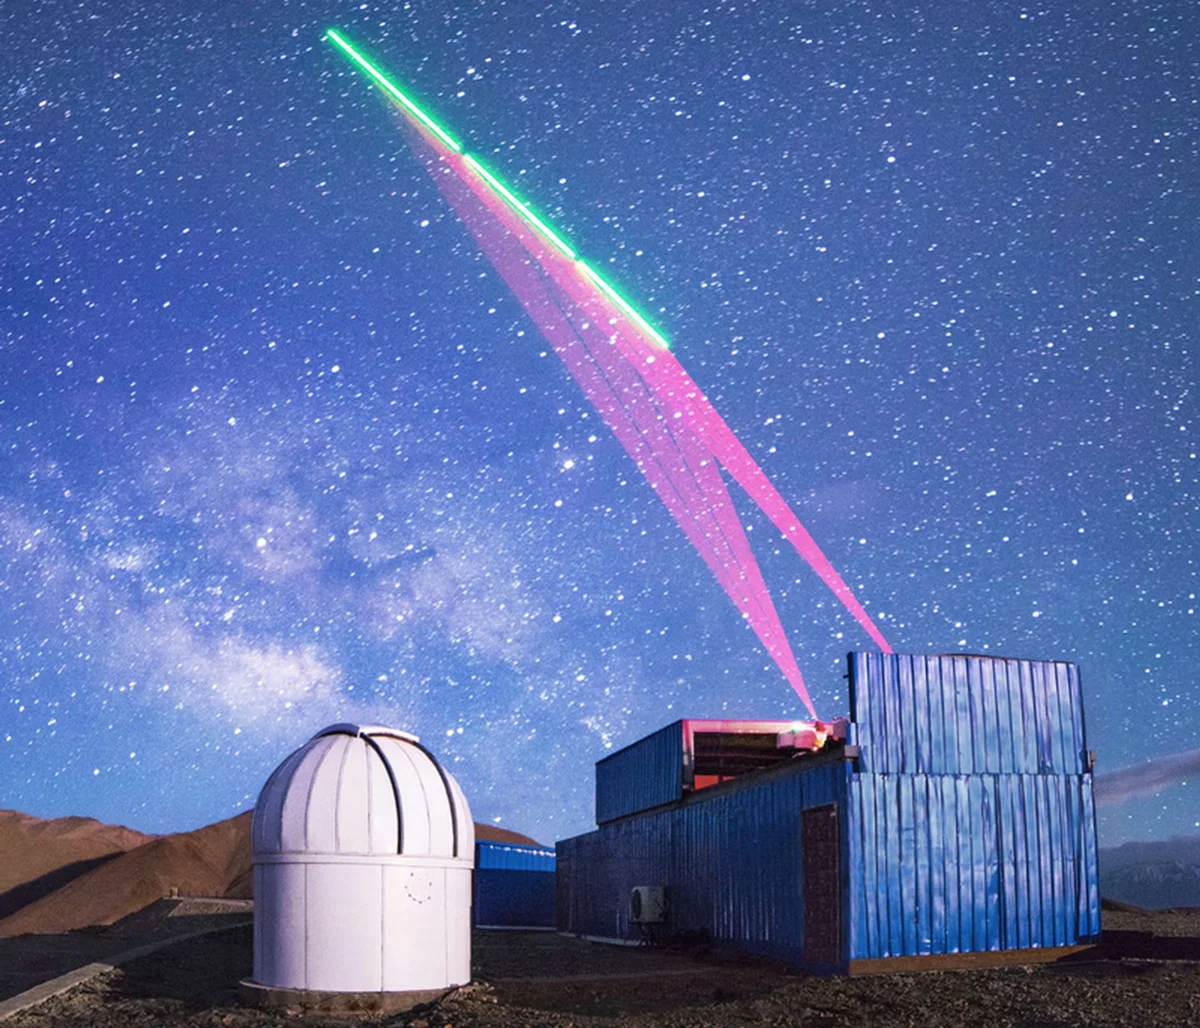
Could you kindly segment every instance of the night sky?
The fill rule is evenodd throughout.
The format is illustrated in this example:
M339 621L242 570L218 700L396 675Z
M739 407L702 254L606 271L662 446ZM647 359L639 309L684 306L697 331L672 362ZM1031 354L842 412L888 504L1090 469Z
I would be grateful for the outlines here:
M361 3L210 1L196 5L44 0L0 8L6 42L0 73L0 804L45 817L81 813L155 832L191 828L249 807L270 769L315 730L334 720L380 721L417 732L463 783L476 816L551 841L590 827L594 760L679 716L801 717L801 705L710 573L446 204L379 96L320 36L340 25L641 304L901 652L985 652L1081 662L1091 742L1105 771L1200 747L1197 541L1200 468L1194 332L1200 311L1200 20L1193 2L863 4L842 0ZM845 714L844 654L871 642L737 487L731 488L821 715ZM1200 781L1101 810L1101 844L1192 832L1200 821Z

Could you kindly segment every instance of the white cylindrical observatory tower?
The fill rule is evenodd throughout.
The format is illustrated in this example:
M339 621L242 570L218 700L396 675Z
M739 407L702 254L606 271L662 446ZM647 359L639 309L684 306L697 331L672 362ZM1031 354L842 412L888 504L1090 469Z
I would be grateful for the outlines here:
M246 987L261 1001L305 1005L304 992L320 1006L312 994L410 994L414 1003L470 980L470 916L474 831L468 804L456 781L412 735L385 727L338 724L325 728L287 758L265 783L254 810L252 832L255 897L253 979ZM404 995L367 1003L372 1009L403 1009Z

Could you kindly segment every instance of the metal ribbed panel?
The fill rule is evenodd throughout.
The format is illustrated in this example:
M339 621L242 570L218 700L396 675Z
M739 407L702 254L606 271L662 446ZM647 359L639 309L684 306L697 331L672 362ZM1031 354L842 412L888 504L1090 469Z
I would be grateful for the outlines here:
M850 740L860 747L856 764L793 765L672 802L665 789L655 793L634 777L638 768L653 779L655 752L622 751L613 782L601 789L598 764L598 812L612 817L597 832L558 844L559 927L582 934L632 939L637 929L629 923L629 893L634 885L668 885L671 932L702 931L718 940L804 964L805 951L831 953L840 941L843 962L1077 945L1095 940L1100 930L1096 832L1078 671L1072 663L971 657L856 654L851 656L853 717ZM822 949L805 935L801 814L825 803L839 809L811 816L812 823L841 825L841 932ZM836 879L820 860L819 832L808 857L821 881ZM675 725L645 740L666 751L665 733L677 740ZM670 805L621 818L636 802ZM824 892L808 898L831 921Z
M476 845L475 868L480 869L498 869L553 872L555 868L555 851L550 848L489 841L479 841Z
M251 839L255 856L308 853L352 855L405 855L470 859L474 846L474 831L467 800L453 777L439 770L435 758L404 733L375 728L369 737L351 725L338 725L319 733L288 757L265 783L255 807Z
M315 739L306 744L307 753L296 766L289 781L278 780L275 787L285 791L279 808L280 828L278 834L281 852L301 852L307 850L310 844L309 827L311 808L310 800L315 779L331 749L337 745L338 737L333 736Z
M1088 770L1080 682L1077 666L1067 662L1019 660L972 656L926 656L899 654L851 654L851 697L854 740L862 749L860 769L873 773L952 774L989 773L1032 774L1083 774Z
M358 738L350 735L329 735L320 740L328 746L309 785L304 818L305 830L304 850L320 852L341 852L339 847L341 836L349 836L348 828L355 821L361 822L365 828L366 819L362 795L343 793L342 787L346 762L354 749L365 748Z
M261 791L252 816L252 830L251 835L253 852L279 852L282 848L282 806L288 794L286 786L298 765L307 755L307 747L301 747L286 758L269 777Z
M337 852L352 853L369 853L372 846L372 828L376 813L373 796L369 787L370 750L349 737L342 737L348 740L343 754L337 782L338 804L336 816L336 836L334 842ZM388 820L395 824L394 802L387 812Z
M383 758L389 765L399 791L403 832L402 852L408 855L451 854L453 834L450 809L444 786L428 759L422 752L403 741L387 737L378 737L375 741Z
M630 920L630 892L635 885L667 885L673 932L706 932L715 940L801 963L804 933L800 816L805 808L832 803L844 806L850 765L838 762L783 776L773 776L748 787L604 825L599 831L557 843L560 904L557 923L561 929L587 935L626 939L639 937Z
M851 932L850 959L859 959L1074 945L1097 935L1100 928L1090 775L863 775L855 776L850 788L849 847Z
M398 852L402 841L399 817L399 806L389 767L379 756L375 747L363 746L362 751L367 770L366 791L369 816L367 853L383 853Z
M555 922L555 851L544 847L482 841L476 844L475 860L473 920L476 925L511 927L553 927Z
M447 780L453 797L455 822L457 826L457 856L466 857L475 851L475 830L467 799L456 779L447 773Z
M679 800L683 794L683 722L678 721L599 761L596 765L596 820L598 824Z

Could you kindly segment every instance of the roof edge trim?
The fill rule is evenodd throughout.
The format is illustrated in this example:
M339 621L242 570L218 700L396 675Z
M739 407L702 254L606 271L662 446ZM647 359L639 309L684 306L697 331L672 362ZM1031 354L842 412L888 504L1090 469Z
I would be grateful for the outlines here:
M359 737L388 736L414 743L419 743L419 736L386 726L378 725L361 725L347 722L330 725L316 733L312 738L315 739L326 735L345 734Z

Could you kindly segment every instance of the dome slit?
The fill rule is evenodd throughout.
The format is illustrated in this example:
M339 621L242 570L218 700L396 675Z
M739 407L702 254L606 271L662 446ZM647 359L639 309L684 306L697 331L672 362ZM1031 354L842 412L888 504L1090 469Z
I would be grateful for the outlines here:
M397 827L397 854L403 854L404 825L401 793L392 766L382 749L372 737L365 734L361 736L377 755L384 766L391 784L396 809Z
M453 846L452 853L456 859L459 855L459 848L458 806L446 772L432 752L430 751L418 741L414 740L411 744L423 753L431 761L439 776L446 794L450 809Z

